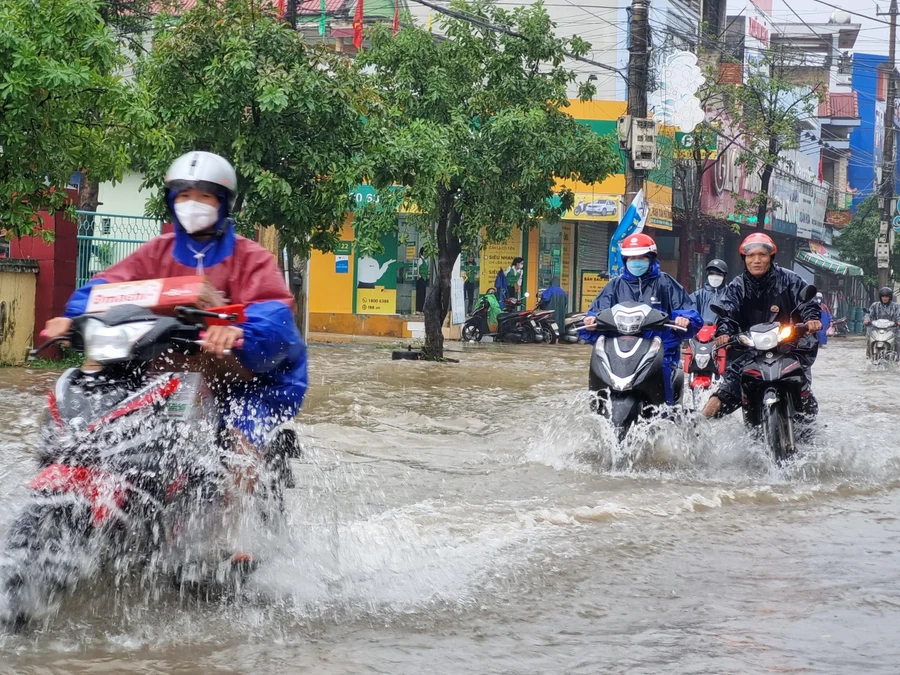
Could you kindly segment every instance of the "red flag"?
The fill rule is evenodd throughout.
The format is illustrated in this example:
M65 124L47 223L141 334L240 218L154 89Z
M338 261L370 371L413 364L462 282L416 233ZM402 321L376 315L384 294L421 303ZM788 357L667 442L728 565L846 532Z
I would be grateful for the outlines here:
M358 0L356 11L353 23L353 43L357 50L361 48L363 41L363 0Z
M399 17L400 13L399 11L400 7L400 0L395 0L395 10L392 27L395 37L399 31L400 27L400 21Z

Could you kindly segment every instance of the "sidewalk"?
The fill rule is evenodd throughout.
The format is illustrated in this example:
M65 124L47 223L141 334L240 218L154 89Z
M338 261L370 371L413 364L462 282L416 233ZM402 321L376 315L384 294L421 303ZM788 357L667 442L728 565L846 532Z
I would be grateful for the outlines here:
M422 341L411 338L401 338L386 336L368 336L358 335L311 332L307 335L309 344L359 344L370 345L401 346L405 347L409 345L419 346Z

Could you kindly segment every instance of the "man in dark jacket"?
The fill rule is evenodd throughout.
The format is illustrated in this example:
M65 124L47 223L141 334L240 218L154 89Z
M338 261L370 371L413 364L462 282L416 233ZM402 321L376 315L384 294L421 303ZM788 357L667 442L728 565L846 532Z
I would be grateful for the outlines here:
M559 284L560 282L559 277L554 276L551 280L551 285L541 293L540 302L540 308L554 310L554 319L558 328L559 338L565 333L565 317L568 310L568 294Z
M723 260L713 259L705 266L706 278L702 287L690 295L697 311L702 317L704 324L711 325L716 324L717 316L711 309L712 303L717 302L723 297L725 289L725 281L728 271L728 266Z
M809 332L798 342L795 351L807 377L807 390L803 398L807 403L804 413L814 415L817 411L817 405L811 391L811 367L815 360L818 349L817 331L821 329L821 308L812 300L803 303L799 297L807 284L800 276L773 264L777 248L773 240L765 233L755 232L747 237L741 245L740 251L745 267L744 273L731 281L726 288L723 298L716 303L726 312L717 319L717 344L725 344L736 334L747 330L754 325L767 322L792 323L805 323ZM752 358L751 353L735 358L726 371L717 391L710 399L703 411L704 416L712 417L731 413L739 407L741 402L740 376L746 358Z
M893 290L888 287L884 287L879 290L879 300L871 305L867 311L864 318L864 324L867 325L876 320L890 320L896 323L900 324L900 305L893 300Z
M610 280L593 302L584 321L585 326L592 326L601 312L619 303L629 301L641 302L669 314L674 324L685 330L679 332L668 328L660 332L664 348L664 359L665 387L667 400L670 404L674 403L670 374L680 361L680 342L695 335L702 325L702 319L695 309L690 296L678 282L659 268L656 243L646 234L636 234L626 238L621 247L621 253L626 266L623 274ZM599 336L593 329L579 331L580 337L590 344L596 343Z

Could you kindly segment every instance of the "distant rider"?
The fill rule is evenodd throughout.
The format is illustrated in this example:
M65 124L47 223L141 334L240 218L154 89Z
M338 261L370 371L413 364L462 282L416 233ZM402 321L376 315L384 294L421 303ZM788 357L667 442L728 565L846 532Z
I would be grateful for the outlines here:
M794 352L804 369L808 383L802 395L807 407L801 413L816 415L817 404L811 390L811 369L818 351L817 331L821 330L821 310L814 300L805 303L799 298L807 283L796 273L778 267L773 260L778 248L769 236L758 231L746 237L739 248L745 268L743 274L733 279L727 286L723 297L717 303L725 312L717 321L717 345L725 344L736 334L760 323L805 323L809 333L799 340ZM740 379L743 365L753 354L741 354L730 363L715 393L709 400L703 411L703 416L710 417L730 414L741 405Z
M900 304L894 301L894 295L893 290L889 287L882 287L879 291L879 301L873 303L867 311L864 317L864 325L869 325L872 321L879 320L890 320L899 325L900 325Z
M706 278L702 287L690 296L705 325L715 325L718 316L711 310L711 304L719 300L724 295L725 283L728 272L728 265L720 259L712 259L707 265L705 269Z
M687 292L675 279L660 270L656 244L650 236L641 233L627 237L620 248L625 267L622 275L611 279L592 303L584 320L585 326L593 326L599 313L617 304L628 301L641 302L669 314L674 324L687 330L666 329L660 333L664 346L664 369L666 397L670 405L674 403L671 374L677 368L680 358L680 343L696 334L702 325L702 320ZM580 330L580 336L592 345L599 337L595 330Z

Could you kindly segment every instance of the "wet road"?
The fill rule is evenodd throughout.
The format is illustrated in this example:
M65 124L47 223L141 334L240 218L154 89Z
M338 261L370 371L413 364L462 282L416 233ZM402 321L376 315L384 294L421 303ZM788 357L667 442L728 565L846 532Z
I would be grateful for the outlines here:
M52 622L28 636L0 636L0 674L86 673L318 673L456 674L461 673L898 673L900 660L900 455L897 408L900 372L868 370L859 341L832 341L815 366L815 387L826 428L796 462L778 470L746 435L738 418L682 430L665 423L632 442L641 455L629 471L609 471L610 449L601 425L585 410L586 348L459 346L460 366L391 361L388 349L341 347L313 347L310 395L300 420L308 457L296 466L299 486L290 497L290 537L261 543L264 563L240 603L200 605L115 591L101 584L82 589ZM36 421L51 374L0 369L0 528L12 517L31 467Z

